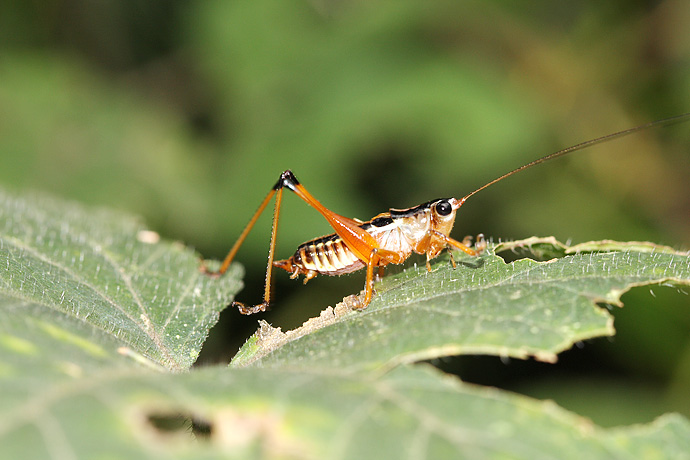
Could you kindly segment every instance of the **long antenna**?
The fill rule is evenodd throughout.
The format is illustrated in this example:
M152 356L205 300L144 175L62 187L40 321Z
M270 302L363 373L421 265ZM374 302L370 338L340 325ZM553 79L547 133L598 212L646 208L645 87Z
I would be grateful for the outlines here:
M646 129L684 122L690 119L690 112L660 120L655 121L590 140L575 145L550 154L519 167L489 182L465 196L460 201L461 206L469 197L506 178L531 167L576 151L632 134Z

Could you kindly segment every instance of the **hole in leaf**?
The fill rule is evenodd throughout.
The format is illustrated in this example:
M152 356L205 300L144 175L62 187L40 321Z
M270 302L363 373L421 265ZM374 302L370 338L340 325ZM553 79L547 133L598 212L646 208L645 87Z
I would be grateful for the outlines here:
M540 262L547 261L556 258L560 258L566 255L565 250L563 246L553 244L550 240L541 238L527 244L502 243L496 246L496 255L504 259L507 264L522 259L531 259Z
M169 449L181 449L195 440L208 443L235 451L244 450L253 451L256 447L269 453L268 457L290 454L286 456L316 458L311 449L311 445L294 436L284 413L262 408L244 408L228 407L219 409L210 416L210 420L183 412L152 410L146 412L144 418L147 430L157 442Z
M151 427L159 434L163 436L176 436L182 433L187 433L192 435L198 439L202 439L210 437L212 429L212 424L208 421L204 420L200 418L180 413L174 413L164 414L159 413L147 415L147 420Z

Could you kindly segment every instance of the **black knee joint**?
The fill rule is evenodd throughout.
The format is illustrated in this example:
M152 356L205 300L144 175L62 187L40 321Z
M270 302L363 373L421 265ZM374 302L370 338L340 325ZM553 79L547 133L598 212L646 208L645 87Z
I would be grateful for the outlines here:
M276 183L273 188L276 191L284 187L286 187L292 190L300 183L290 170L285 170L281 175L279 179Z

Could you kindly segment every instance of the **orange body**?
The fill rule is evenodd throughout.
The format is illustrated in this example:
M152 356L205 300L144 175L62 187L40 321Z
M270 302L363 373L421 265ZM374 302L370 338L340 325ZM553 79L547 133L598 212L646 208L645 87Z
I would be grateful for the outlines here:
M396 255L392 257L382 257L376 265L382 267L390 263L403 263L412 253L427 254L427 261L435 258L441 251L449 246L462 245L462 249L471 254L475 252L461 243L452 240L455 244L449 243L450 239L449 235L454 223L456 211L459 206L459 200L452 198L435 200L409 209L392 209L358 225L372 237L376 243L376 248ZM336 232L302 244L289 259L274 262L274 266L287 270L294 279L300 274L305 275L305 283L318 274L339 275L356 271L366 267L367 262L357 256Z

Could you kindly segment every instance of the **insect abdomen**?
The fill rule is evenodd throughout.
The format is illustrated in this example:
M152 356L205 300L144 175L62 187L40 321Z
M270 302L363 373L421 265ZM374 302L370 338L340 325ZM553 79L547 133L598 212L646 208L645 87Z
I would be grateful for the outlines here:
M365 266L335 233L304 243L298 247L294 255L289 260L276 262L275 265L288 271L302 273L312 278L316 273L334 276L357 271Z

